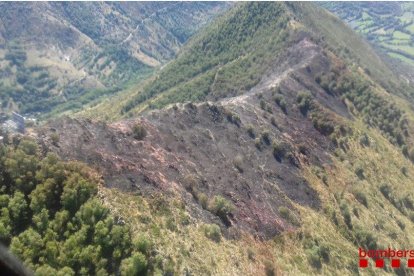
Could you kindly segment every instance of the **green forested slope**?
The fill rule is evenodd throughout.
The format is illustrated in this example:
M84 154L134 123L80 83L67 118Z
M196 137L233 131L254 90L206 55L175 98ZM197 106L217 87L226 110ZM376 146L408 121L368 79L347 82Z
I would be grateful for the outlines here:
M160 72L155 81L143 87L143 91L129 101L122 108L122 112L127 112L148 99L157 98L150 102L151 107L160 107L172 102L181 102L189 100L198 101L209 98L216 99L241 94L249 90L258 83L264 71L269 68L271 62L280 52L287 41L288 37L286 9L283 4L270 4L248 3L239 6L211 25L199 35L192 40L183 50L179 57Z
M69 163L60 161L58 157L52 154L42 157L38 147L33 141L23 140L16 145L1 146L0 151L0 209L0 238L3 243L9 246L11 251L23 261L26 267L34 271L36 275L99 275L114 274L133 275L133 271L143 273L147 270L148 263L146 255L145 241L132 242L130 228L117 218L110 214L109 209L103 206L97 195L99 181L94 172L82 164L73 162Z

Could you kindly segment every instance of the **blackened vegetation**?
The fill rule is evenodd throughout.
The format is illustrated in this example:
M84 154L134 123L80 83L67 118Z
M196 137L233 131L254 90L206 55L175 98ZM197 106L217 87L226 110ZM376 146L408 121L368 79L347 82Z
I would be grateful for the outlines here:
M288 198L293 201L312 208L319 208L320 202L316 192L301 175L299 168L298 151L282 138L275 135L276 130L267 119L262 121L273 129L258 128L257 124L249 126L250 115L242 112L238 109L219 104L206 103L194 105L179 105L166 110L156 111L139 120L131 120L105 126L83 120L64 119L55 122L50 126L61 133L59 148L50 145L51 149L68 158L80 159L101 169L106 183L126 191L138 191L144 195L160 192L166 195L180 194L190 208L191 216L201 219L205 222L219 224L225 236L227 226L235 230L240 228L266 238L270 237L296 225L287 219L281 218L277 210L281 205L296 213ZM151 138L138 143L130 133L132 129L138 122L144 126ZM281 143L283 153L273 152L272 142ZM261 150L256 149L255 139L259 139ZM41 137L50 137L46 127ZM79 141L84 136L88 136L87 142ZM280 154L281 163L274 158Z

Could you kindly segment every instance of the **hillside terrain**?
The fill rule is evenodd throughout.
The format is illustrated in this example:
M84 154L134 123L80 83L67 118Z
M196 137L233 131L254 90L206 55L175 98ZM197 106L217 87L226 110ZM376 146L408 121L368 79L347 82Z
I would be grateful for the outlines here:
M414 87L394 73L369 44L338 18L315 4L304 2L249 2L237 4L190 39L172 61L140 84L102 102L86 108L72 117L61 117L29 131L29 138L7 137L1 152L2 185L0 237L26 265L40 275L46 271L77 274L166 275L411 275L412 271L403 260L400 268L392 268L387 258L384 268L376 268L372 259L367 268L359 267L358 249L409 249L414 247ZM14 218L24 210L27 218L22 225L14 225ZM66 249L54 260L53 250L62 246ZM76 251L79 246L87 249L88 254Z
M414 48L413 44L414 26L414 7L412 3L406 2L376 2L372 3L356 2L343 3L337 2L327 2L320 4L337 15L346 22L355 30L363 35L387 55L410 66L414 66ZM405 65L403 70L407 70Z
M25 114L43 114L51 111L59 106L55 113L76 109L102 96L114 93L129 83L135 83L149 75L155 68L172 59L186 40L201 27L228 7L226 3L207 2L187 3L181 2L109 3L12 3L0 4L0 98L2 109L15 110Z

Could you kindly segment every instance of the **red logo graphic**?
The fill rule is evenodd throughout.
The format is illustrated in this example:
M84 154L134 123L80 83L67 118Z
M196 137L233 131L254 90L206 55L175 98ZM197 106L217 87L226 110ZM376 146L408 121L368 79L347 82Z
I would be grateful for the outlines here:
M393 268L399 268L401 265L402 258L406 259L408 269L409 268L414 268L414 250L395 250L390 248L382 250L366 250L359 247L359 268L367 268L369 265L369 259L373 259L375 262L375 268L385 268L385 259L389 259L390 266ZM405 262L405 260L402 261Z
M384 260L382 259L377 259L376 262L376 267L381 268L385 267L384 266Z

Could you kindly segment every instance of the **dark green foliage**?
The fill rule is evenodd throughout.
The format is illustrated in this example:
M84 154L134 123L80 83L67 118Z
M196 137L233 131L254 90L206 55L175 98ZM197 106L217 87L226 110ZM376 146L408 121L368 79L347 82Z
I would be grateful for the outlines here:
M23 140L14 148L10 147L4 148L0 151L0 167L4 168L0 173L0 235L1 241L10 247L11 251L21 259L25 264L39 275L112 274L117 274L121 271L139 271L142 275L147 269L146 252L134 252L131 240L130 229L125 225L117 223L108 210L97 198L97 185L91 177L90 170L83 165L76 163L66 163L59 160L55 155L51 154L42 159L35 143L28 140Z
M142 124L135 124L133 128L133 137L138 140L143 140L146 136L147 135L147 131L146 130Z
M122 275L144 275L147 269L147 261L145 255L139 252L135 253L131 256L132 257L127 258L122 261L120 270Z

